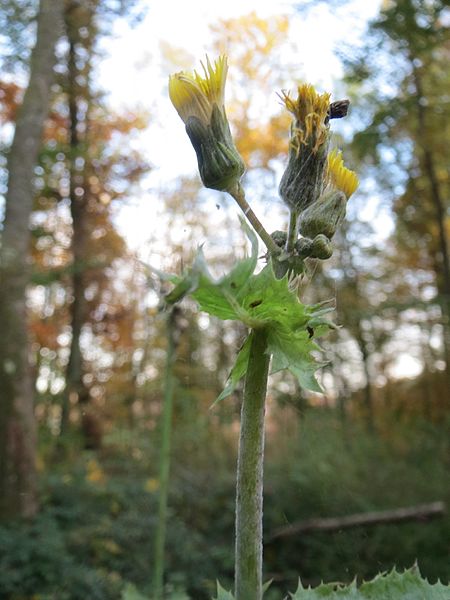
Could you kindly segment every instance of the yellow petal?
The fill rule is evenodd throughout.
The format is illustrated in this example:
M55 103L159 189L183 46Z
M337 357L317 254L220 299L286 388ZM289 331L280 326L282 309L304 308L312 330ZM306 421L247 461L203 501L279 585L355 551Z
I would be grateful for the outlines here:
M355 191L359 185L359 181L356 173L345 167L342 156L342 152L334 149L329 154L327 158L328 163L327 166L327 176L330 183L345 194L348 199Z
M212 64L207 56L206 59L206 65L202 63L202 67L204 72L203 76L196 71L192 73L180 72L170 76L169 81L169 96L174 106L182 120L186 123L189 117L196 117L206 125L210 122L213 107L216 103L222 110L224 103L224 94L227 71L228 69L226 56L221 56Z

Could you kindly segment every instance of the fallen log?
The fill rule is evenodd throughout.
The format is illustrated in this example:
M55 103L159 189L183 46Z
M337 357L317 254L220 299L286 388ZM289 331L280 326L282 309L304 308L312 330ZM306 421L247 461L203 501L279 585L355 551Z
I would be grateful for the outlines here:
M354 527L407 522L408 521L414 521L425 522L432 518L439 517L445 513L445 504L440 501L432 503L390 510L354 514L341 517L327 518L317 518L296 522L277 528L266 538L265 543L270 542L277 538L306 533L313 531L337 531Z

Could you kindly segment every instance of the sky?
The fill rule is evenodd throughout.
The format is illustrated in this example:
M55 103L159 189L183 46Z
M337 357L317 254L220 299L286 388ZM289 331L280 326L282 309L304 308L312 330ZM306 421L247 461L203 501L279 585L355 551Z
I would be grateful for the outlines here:
M152 165L152 170L140 190L133 193L133 200L125 205L117 214L117 225L133 250L137 250L142 259L159 268L165 268L161 261L161 248L149 241L158 229L163 232L165 208L161 201L159 192L181 175L195 175L197 171L196 157L182 123L170 102L167 89L169 75L175 71L198 68L207 53L213 57L211 27L221 19L243 16L253 11L260 17L269 18L273 15L289 15L289 36L281 42L281 55L287 62L298 62L298 73L302 80L313 83L319 91L330 91L335 99L342 97L342 68L336 50L345 44L357 46L363 35L368 21L378 14L381 0L351 0L340 9L330 9L331 2L316 3L306 14L295 10L296 2L283 0L228 0L224 3L210 0L166 0L143 3L147 14L137 26L132 26L124 20L116 21L112 35L104 39L104 56L99 65L99 85L108 93L108 101L114 109L137 107L150 113L150 124L146 131L137 135L136 144ZM391 218L381 212L373 189L368 196L362 197L357 211L359 217L372 223L381 239L390 233L392 226ZM395 371L397 375L415 376L420 371L420 364L410 355L401 354ZM258 215L270 231L284 227L281 214L263 213ZM182 57L180 64L172 64L166 59L168 46L180 50L176 55ZM272 111L279 101L275 90L262 109ZM233 46L225 48L229 61L229 69L233 69ZM351 201L358 202L357 193ZM344 122L337 126L346 129ZM292 81L292 89L299 82ZM204 240L211 246L211 240Z
M212 36L209 28L221 19L242 16L254 11L261 17L269 18L273 15L285 14L289 16L290 30L285 40L281 40L281 55L291 62L298 63L298 73L302 80L311 82L321 91L335 91L342 74L342 68L335 49L344 43L357 44L364 31L368 20L376 15L380 4L379 0L351 0L341 9L331 10L328 3L320 3L312 7L307 14L300 14L295 10L296 2L281 0L228 0L224 2L214 2L210 0L165 0L142 3L147 12L141 23L133 27L124 20L116 21L112 36L105 39L103 50L105 55L99 66L99 84L108 94L108 101L113 108L138 107L150 113L150 124L147 130L139 135L136 143L153 167L141 190L130 204L121 210L117 224L133 249L143 249L149 241L148 223L155 222L158 191L180 175L195 174L197 170L196 158L182 123L168 98L167 85L169 73L188 68L197 68L207 52L211 57ZM164 56L164 49L169 46L182 50L183 64L171 64ZM267 99L267 111L277 109L279 102L275 89L272 97ZM226 47L230 68L233 69L233 47ZM291 82L294 89L297 82Z

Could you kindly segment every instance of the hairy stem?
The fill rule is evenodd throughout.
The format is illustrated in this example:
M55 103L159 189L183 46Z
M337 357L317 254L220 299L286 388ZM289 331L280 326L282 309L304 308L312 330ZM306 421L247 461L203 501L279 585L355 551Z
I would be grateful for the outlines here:
M242 405L237 476L236 503L236 540L235 563L235 600L262 600L262 530L263 494L264 425L265 403L270 356L267 352L267 332L263 330L253 330L247 374L245 380L244 396Z
M176 326L175 319L175 311L171 310L167 318L167 333L168 343L165 370L163 409L162 418L160 465L159 474L159 498L158 517L154 548L155 556L154 561L153 594L154 600L161 600L163 596L164 558L164 552L166 533L169 476L170 468L171 432L175 376L173 368L176 356L175 330Z
M265 244L270 255L275 256L281 253L281 248L278 247L270 235L266 230L255 214L246 200L244 191L241 185L239 183L234 189L229 191L239 206L257 234Z
M298 233L298 213L295 209L291 209L289 225L285 250L289 254L293 252L295 243L297 241Z

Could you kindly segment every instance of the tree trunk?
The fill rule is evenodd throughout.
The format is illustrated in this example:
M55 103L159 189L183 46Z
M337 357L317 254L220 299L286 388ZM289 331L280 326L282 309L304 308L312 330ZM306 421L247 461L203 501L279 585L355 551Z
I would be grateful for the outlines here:
M450 261L446 227L446 210L436 170L435 159L432 150L432 145L427 132L427 102L424 93L420 71L416 66L414 59L410 57L413 70L413 77L416 90L416 100L418 123L418 144L422 153L424 174L428 180L430 188L430 196L434 209L439 241L439 252L438 263L440 267L437 271L437 287L441 297L443 327L443 343L446 366L446 376L448 385L450 389Z
M31 517L37 512L38 506L36 486L35 455L36 436L35 431L33 399L33 384L28 362L28 347L26 313L26 290L29 279L29 263L28 259L30 239L29 220L33 205L34 183L34 169L37 162L44 123L49 109L51 86L54 78L55 46L61 32L63 3L52 0L41 0L38 21L36 44L31 57L29 82L17 118L15 132L8 160L8 189L6 195L5 216L0 254L0 320L2 332L0 343L0 519L7 519L19 516Z
M364 387L364 401L365 415L367 430L372 434L375 430L375 425L373 405L372 388L370 380L369 359L369 353L366 342L361 331L361 334L358 340L363 362L364 372L366 380L366 384Z
M364 337L364 333L362 328L361 321L358 321L357 328L357 334L356 338L359 346L362 358L364 372L366 381L363 392L364 412L364 416L368 432L372 433L375 431L373 398L369 365L369 357L370 355L367 343Z
M69 135L69 154L68 158L70 177L69 187L70 205L72 221L72 238L71 242L72 260L72 302L70 307L71 323L71 340L68 363L66 370L66 385L63 396L60 430L62 436L68 428L71 404L87 404L88 398L88 393L83 382L83 361L80 340L83 325L86 317L84 293L85 289L85 271L87 266L86 247L89 237L85 174L86 165L83 150L84 139L80 139L80 131L79 100L81 93L85 98L88 92L85 85L82 89L77 81L79 71L77 67L76 44L78 36L78 26L72 17L71 11L77 9L77 3L69 5L66 15L66 26L69 43L68 60L68 103L70 124Z

